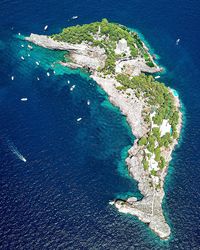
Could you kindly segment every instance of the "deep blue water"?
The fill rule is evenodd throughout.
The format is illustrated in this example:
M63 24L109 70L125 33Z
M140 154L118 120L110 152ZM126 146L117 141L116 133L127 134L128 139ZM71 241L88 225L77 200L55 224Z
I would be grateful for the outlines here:
M0 249L196 249L200 249L200 162L199 158L200 138L200 60L199 42L200 38L200 2L196 0L155 1L137 0L119 2L111 0L60 1L52 0L39 1L3 0L0 6L0 170ZM67 25L87 23L101 19L104 17L139 30L160 57L159 63L167 69L160 80L177 90L184 105L185 122L180 145L173 154L165 186L166 194L163 206L166 218L172 229L172 237L166 242L162 241L137 219L130 216L119 214L113 207L109 206L108 201L118 196L129 194L139 195L136 182L127 177L124 160L128 148L134 140L129 127L120 112L109 103L105 94L97 88L96 84L85 76L58 67L54 77L50 68L55 58L62 58L63 53L52 52L36 47L30 52L31 56L27 57L28 50L25 43L14 37L18 32L27 35L33 32L42 34L44 25L49 24L48 34L58 32ZM67 21L73 14L81 17L73 22ZM20 102L21 97L28 97L28 102ZM21 154L27 159L26 163L19 159ZM76 87L72 93L69 89L74 83ZM38 68L35 63L36 59L42 63ZM181 39L179 46L175 44L177 38ZM83 118L79 123L75 120L79 117ZM20 60L21 55L25 56L25 61ZM11 81L11 75L15 75L15 80ZM50 77L45 76L48 69ZM91 105L86 105L89 98ZM21 44L26 46L22 49Z

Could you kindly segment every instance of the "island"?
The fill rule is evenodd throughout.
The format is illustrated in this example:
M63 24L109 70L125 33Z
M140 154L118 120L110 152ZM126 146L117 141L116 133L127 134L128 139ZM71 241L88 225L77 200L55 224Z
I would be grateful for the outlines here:
M126 161L130 175L138 182L138 188L144 198L138 200L135 196L127 199L116 199L110 203L116 207L120 212L130 214L138 217L141 221L145 223L162 239L168 239L171 232L163 214L162 203L164 195L164 182L171 158L172 152L180 136L182 121L181 104L178 96L174 90L155 80L154 74L163 70L155 62L147 47L140 38L137 33L120 24L110 22L106 19L102 19L102 21L89 24L72 26L63 29L61 33L50 36L33 34L25 38L27 41L51 50L62 50L66 51L66 59L60 63L65 66L72 68L80 68L85 69L90 73L90 77L95 80L108 95L111 102L120 109L123 115L125 115L135 137L134 143L128 152L128 156Z

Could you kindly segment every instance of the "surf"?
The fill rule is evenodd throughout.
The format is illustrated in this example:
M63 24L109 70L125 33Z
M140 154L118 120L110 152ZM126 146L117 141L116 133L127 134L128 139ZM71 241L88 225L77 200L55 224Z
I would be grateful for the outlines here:
M22 155L14 144L15 143L13 143L9 141L8 142L8 147L13 154L19 159L24 162L27 162L26 158Z

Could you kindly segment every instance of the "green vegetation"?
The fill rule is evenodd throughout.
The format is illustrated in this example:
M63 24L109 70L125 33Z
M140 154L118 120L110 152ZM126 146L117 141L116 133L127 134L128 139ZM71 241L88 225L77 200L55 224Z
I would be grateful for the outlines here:
M149 165L148 167L148 161L144 159L143 160L142 164L143 163L144 170L148 170Z
M160 160L159 166L161 170L162 169L165 167L166 163L164 157L163 158L161 155Z
M142 137L139 141L138 143L140 147L141 146L148 144L147 143L147 139L144 137Z
M126 57L126 54L120 55L116 55L114 51L116 47L116 43L123 38L126 40L131 52L131 57L137 57L139 53L140 55L144 56L147 63L150 67L154 66L154 65L148 54L144 48L142 43L140 39L136 33L129 30L124 26L120 25L116 23L109 23L107 19L103 18L101 22L94 22L90 24L72 26L67 28L64 28L61 33L52 35L51 38L57 41L61 41L70 43L75 44L79 44L83 42L89 43L92 46L99 46L105 49L107 55L107 59L105 63L105 66L103 70L104 74L115 74L115 63L118 58Z
M139 98L143 98L147 105L147 109L144 110L143 115L145 122L149 123L149 127L151 127L151 123L150 112L147 111L150 110L153 115L152 119L154 124L156 124L158 127L153 127L150 131L146 136L141 138L138 142L138 146L146 146L147 150L152 154L155 154L155 161L157 161L160 169L164 168L166 164L165 160L161 154L163 148L168 148L174 139L176 139L178 136L176 128L179 120L179 115L174 103L173 97L171 93L165 85L161 83L156 81L153 77L142 74L138 76L130 78L129 76L123 74L119 74L116 78L119 83L121 83L123 90L130 88L135 91L135 95ZM172 133L167 133L161 137L161 133L159 127L161 125L164 119L168 120L170 125L172 129ZM143 163L144 169L147 171L148 167L147 154L144 158ZM152 175L155 175L155 172L150 171Z
M123 87L127 89L130 88L135 90L136 96L145 98L144 99L147 104L152 110L156 112L156 114L153 118L154 123L158 125L162 124L163 119L167 119L172 127L172 131L175 133L178 122L179 117L178 112L175 107L174 104L172 95L164 84L156 81L155 80L152 76L148 76L144 74L130 78L129 76L122 74L118 74L120 75L116 76L117 81L121 83ZM157 133L157 136L155 135L157 138L159 132L155 128L153 133ZM147 114L147 117L144 117L148 120L150 120L148 116L150 114Z
M157 173L154 169L152 170L151 171L151 175L156 176L157 174Z
M142 147L147 148L149 152L146 152L142 163L145 170L149 170L149 164L148 160L151 158L152 154L155 154L155 158L161 171L164 168L166 164L164 157L162 155L162 150L168 148L174 139L178 138L177 127L179 116L178 112L174 104L173 96L164 84L156 81L152 76L143 74L133 77L123 74L118 74L115 79L122 85L117 87L117 90L125 92L129 88L133 89L138 99L142 98L146 104L143 114L144 121L149 125L149 133L144 136L138 141L138 145ZM116 44L122 39L126 40L131 52L131 58L134 58L140 55L145 59L146 64L150 67L154 67L154 63L149 55L137 33L130 31L124 26L114 23L109 23L107 19L102 19L102 21L89 24L72 26L73 27L64 28L60 34L56 34L51 36L54 40L71 43L72 44L79 44L83 42L88 44L91 46L98 46L105 49L107 57L104 68L98 68L98 72L101 72L105 75L111 75L115 74L116 61L120 59L126 59L128 55L125 53L118 55L115 54ZM167 133L161 137L161 132L159 128L165 118L171 126L171 133ZM156 170L152 170L151 172L152 176L157 174ZM152 120L157 127L151 128L152 124L151 125ZM131 93L126 92L127 95Z

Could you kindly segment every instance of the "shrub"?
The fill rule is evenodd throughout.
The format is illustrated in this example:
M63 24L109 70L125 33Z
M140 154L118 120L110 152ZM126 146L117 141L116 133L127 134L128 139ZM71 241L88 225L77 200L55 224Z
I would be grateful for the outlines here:
M142 146L147 144L147 140L146 137L142 137L138 142L139 146Z

